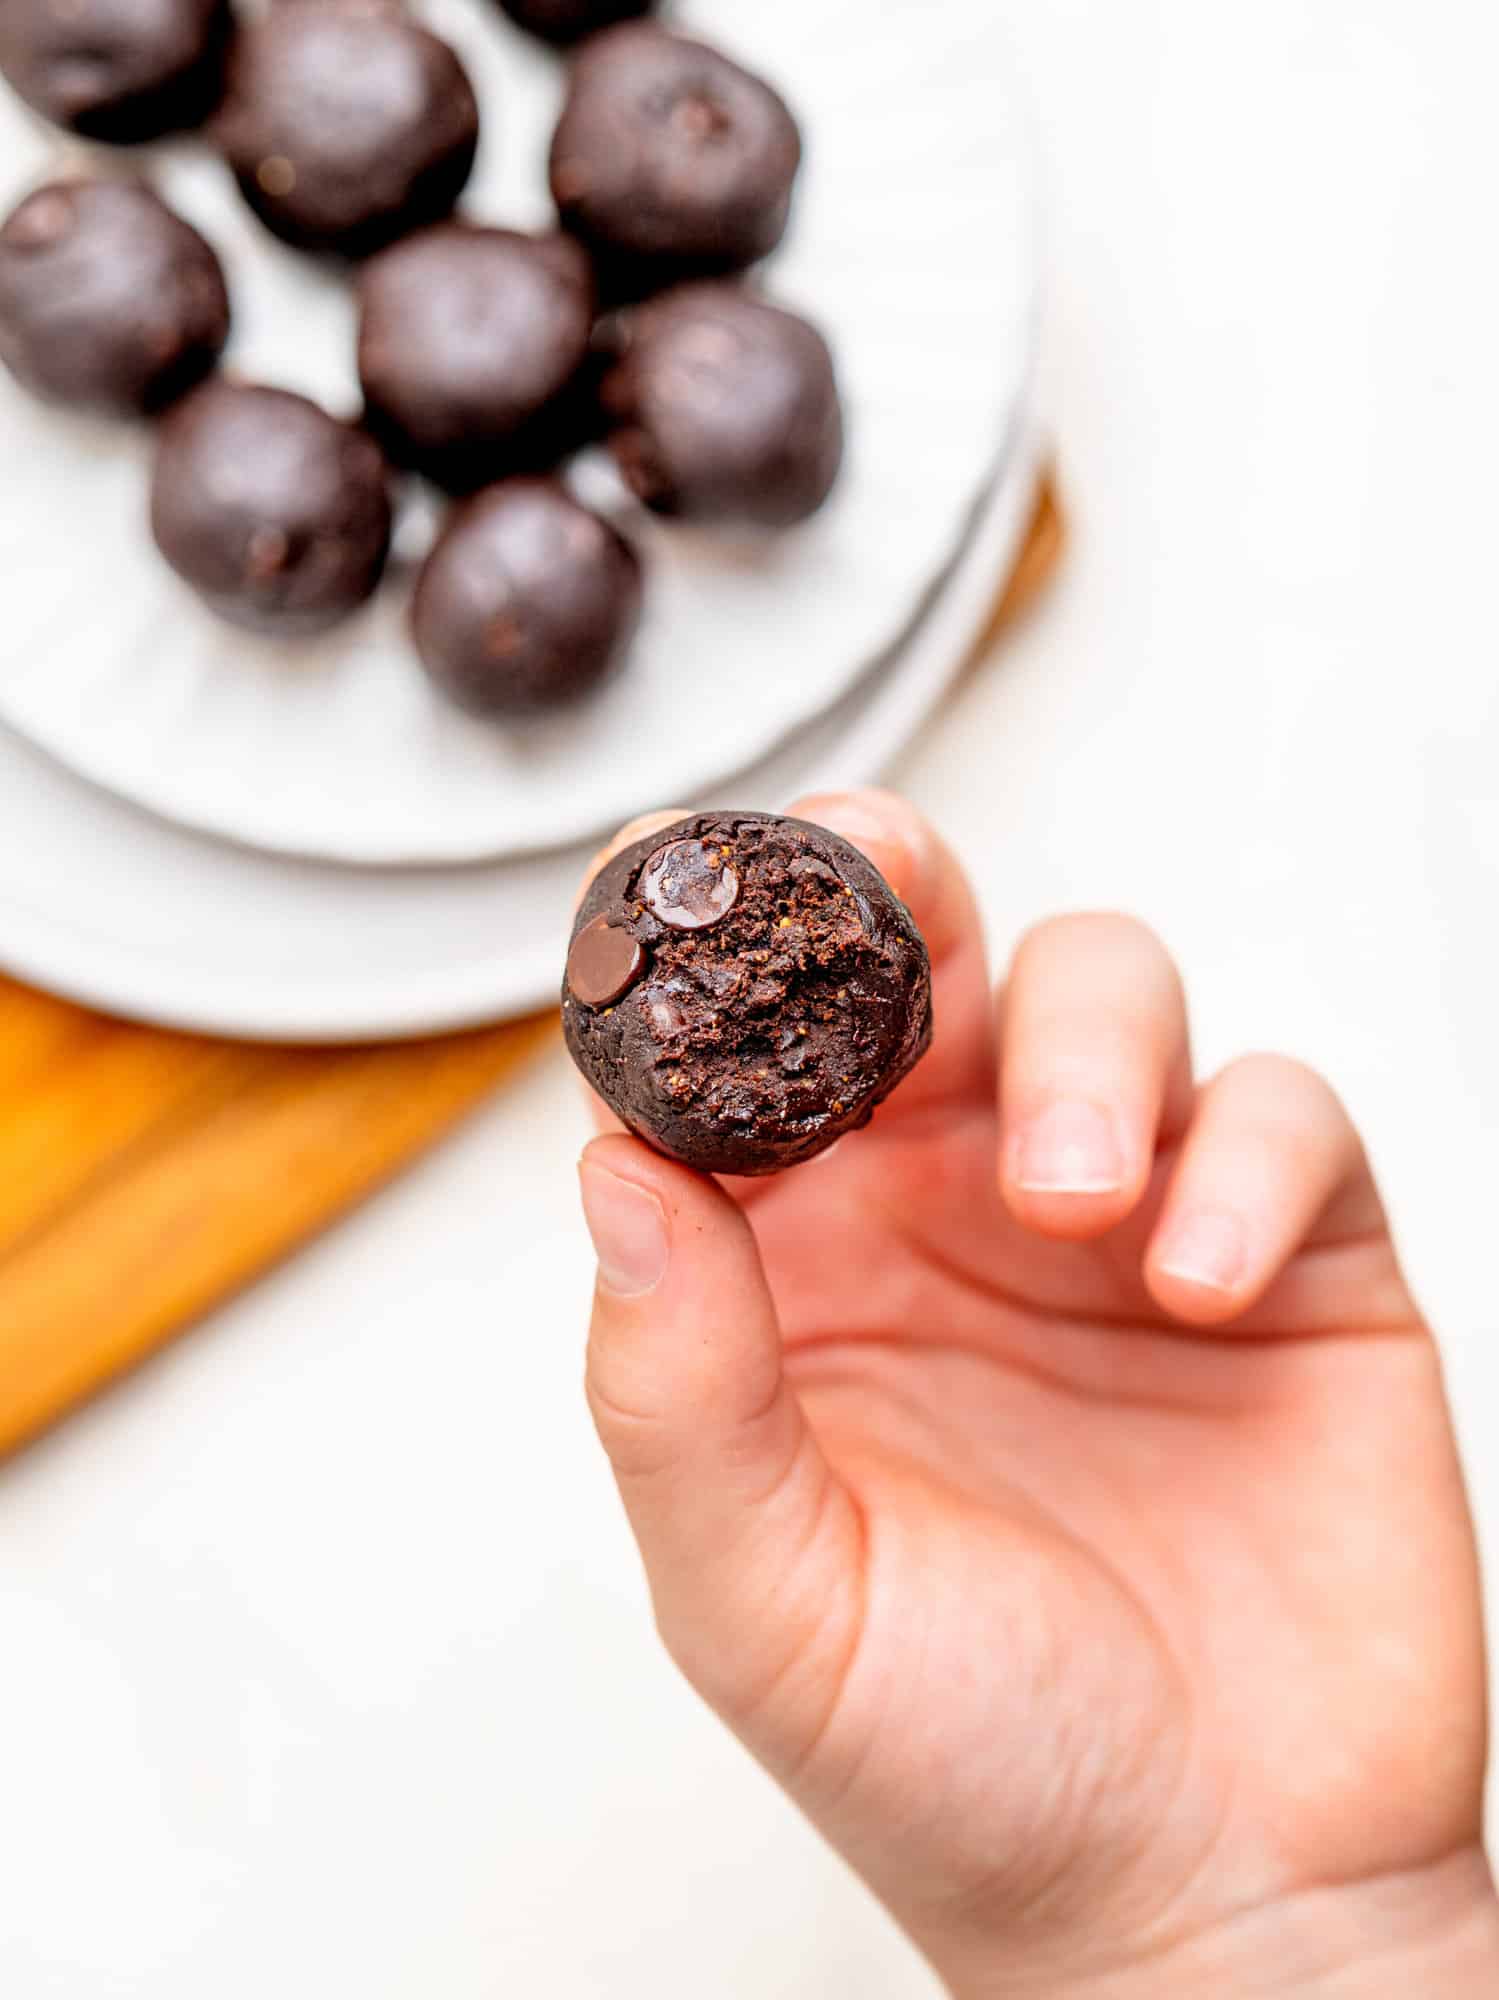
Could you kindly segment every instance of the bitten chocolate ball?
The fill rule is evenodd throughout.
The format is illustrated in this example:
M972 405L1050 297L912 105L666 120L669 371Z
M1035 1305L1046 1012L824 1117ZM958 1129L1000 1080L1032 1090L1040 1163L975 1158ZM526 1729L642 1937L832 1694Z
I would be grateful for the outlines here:
M133 144L204 121L219 99L232 20L227 0L0 0L0 70L18 94L44 118L90 139Z
M516 469L533 469L554 461L566 443L563 398L588 356L594 300L587 258L575 243L562 236L538 237L453 223L424 231L373 259L360 275L358 360L368 423L396 461L411 465L452 490L471 490Z
M839 837L803 820L727 812L692 816L634 843L608 862L591 884L576 917L562 997L567 1046L586 1079L626 1126L657 1149L702 1171L762 1175L805 1161L866 1121L927 1050L933 1025L928 951L909 913L868 859Z
M477 148L480 114L471 84L453 49L407 17L391 0L307 0L283 6L241 32L230 60L228 95L216 129L218 140L248 202L271 231L297 247L359 257L449 213L470 176Z
M569 44L621 22L638 18L652 11L654 0L498 0L505 13L528 32L557 45Z
M641 569L634 550L610 524L578 504L552 481L516 478L488 489L458 510L437 542L418 579L412 606L412 629L420 658L436 685L467 711L486 718L521 718L567 704L590 692L623 659L638 622L641 600Z
M784 102L768 84L703 44L645 23L617 27L587 43L572 63L568 93L549 156L551 186L564 226L587 243L604 268L609 296L636 296L680 277L740 269L771 252L784 234L802 149L797 128Z
M76 181L53 182L28 195L0 228L0 358L22 386L47 401L124 416L155 412L210 371L228 335L229 303L219 260L204 238L139 181Z
M682 287L618 318L614 334L620 358L602 383L601 398L611 426L610 448L631 491L656 512L709 521L743 521L781 528L807 518L826 501L841 467L844 443L842 412L832 359L824 339L809 323L724 283Z
M374 441L295 393L216 380L195 391L166 418L160 434L151 492L151 523L157 545L173 569L222 617L238 625L277 635L307 635L330 627L371 596L379 580L390 544L391 512L385 463Z

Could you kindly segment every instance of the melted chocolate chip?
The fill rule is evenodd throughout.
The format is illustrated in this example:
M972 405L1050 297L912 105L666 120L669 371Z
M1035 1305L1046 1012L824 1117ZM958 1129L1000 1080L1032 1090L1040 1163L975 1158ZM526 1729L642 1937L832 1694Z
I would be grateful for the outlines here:
M720 846L693 839L672 842L649 859L640 876L639 894L646 907L663 923L676 930L698 930L717 923L733 908L739 893L739 879Z
M609 1006L623 996L640 978L646 966L646 954L636 939L601 916L583 928L572 941L567 963L567 982L573 997L586 1007L593 1009Z

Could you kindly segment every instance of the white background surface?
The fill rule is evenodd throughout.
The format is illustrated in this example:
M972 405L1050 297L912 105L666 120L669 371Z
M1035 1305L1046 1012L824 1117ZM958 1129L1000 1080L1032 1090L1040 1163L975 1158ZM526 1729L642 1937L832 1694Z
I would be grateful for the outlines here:
M1493 1249L1499 1122L1499 694L1493 601L1499 328L1492 248L1499 137L1490 105L1499 34L1487 5L1269 0L1249 13L1182 0L1126 8L1073 0L964 0L1003 8L1043 127L1052 193L1052 393L1077 543L1056 596L909 759L903 780L972 859L998 943L1055 906L1120 902L1155 919L1189 968L1205 1062L1253 1044L1286 1044L1328 1068L1369 1131L1415 1278L1443 1332L1484 1533L1499 1548L1499 1382ZM658 1658L636 1570L577 1392L589 1267L570 1182L582 1124L560 1062L532 1076L379 1203L0 1477L0 1987L15 2000L255 2000L357 1994L364 2000L919 2000L926 1974Z

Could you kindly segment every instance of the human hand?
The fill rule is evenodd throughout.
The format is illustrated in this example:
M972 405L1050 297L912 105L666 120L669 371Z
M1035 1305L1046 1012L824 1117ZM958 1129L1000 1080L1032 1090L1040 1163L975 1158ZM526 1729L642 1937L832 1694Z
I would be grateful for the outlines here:
M644 1557L662 1636L682 1670L878 1894L959 1996L1362 1994L1499 1992L1499 1907L1480 1847L1485 1735L1484 1661L1474 1548L1434 1344L1404 1283L1360 1143L1331 1089L1295 1062L1253 1055L1196 1084L1179 977L1156 938L1120 916L1061 917L1021 941L995 1014L974 903L960 869L911 809L886 793L809 800L796 809L861 846L910 905L933 953L936 1035L931 1053L864 1130L808 1166L770 1181L724 1184L692 1173L616 1130L587 1147L581 1183L601 1266L587 1370L590 1402Z

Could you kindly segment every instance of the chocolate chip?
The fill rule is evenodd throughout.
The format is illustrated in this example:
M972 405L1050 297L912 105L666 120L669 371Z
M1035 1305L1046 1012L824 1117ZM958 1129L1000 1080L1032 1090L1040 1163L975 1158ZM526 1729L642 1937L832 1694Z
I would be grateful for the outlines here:
M699 930L720 921L734 906L739 894L739 879L720 847L694 838L672 842L650 858L640 875L639 894L646 907L662 922L677 930Z
M590 1009L611 1006L641 978L646 965L646 955L639 942L626 931L600 916L580 931L572 943L567 962L567 983L575 999Z

